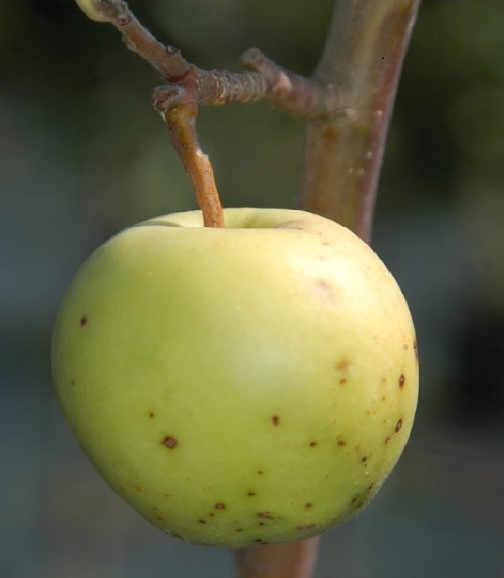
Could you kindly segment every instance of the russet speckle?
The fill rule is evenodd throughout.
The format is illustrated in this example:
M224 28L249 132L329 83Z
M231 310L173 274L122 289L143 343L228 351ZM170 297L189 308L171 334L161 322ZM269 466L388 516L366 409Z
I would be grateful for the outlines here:
M258 518L270 520L273 519L273 516L271 512L258 512L257 515Z
M166 436L162 441L162 445L163 445L169 449L175 449L179 444L178 440L171 436Z
M347 359L342 359L336 363L336 369L342 371L346 370L348 369L350 365L350 361Z
M334 300L334 295L333 290L331 286L327 281L323 279L318 279L314 284L315 289L318 294L322 297L329 300Z

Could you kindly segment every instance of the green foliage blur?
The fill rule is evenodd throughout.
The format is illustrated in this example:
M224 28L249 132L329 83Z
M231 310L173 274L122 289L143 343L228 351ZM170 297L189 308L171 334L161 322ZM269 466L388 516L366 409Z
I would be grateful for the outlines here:
M10 465L1 476L0 577L11 578L125 577L157 575L208 578L229 578L233 573L222 552L193 555L192 547L175 544L149 528L110 493L79 452L61 416L52 391L49 362L51 328L58 303L74 271L95 247L122 228L155 215L195 208L193 192L169 142L163 123L150 104L150 90L160 82L145 63L125 49L115 29L89 21L71 0L0 0L0 441L1 458ZM331 534L316 578L403 577L475 578L503 575L504 516L504 224L504 2L496 0L423 0L398 92L378 195L373 245L400 282L415 317L421 356L421 396L418 425L399 467L382 493L358 520ZM201 67L240 70L240 54L256 45L274 60L298 73L309 74L315 68L332 12L333 0L131 0L130 7L158 38L181 49L185 57ZM303 122L261 104L201 109L198 124L202 146L212 160L224 206L297 207L303 155Z

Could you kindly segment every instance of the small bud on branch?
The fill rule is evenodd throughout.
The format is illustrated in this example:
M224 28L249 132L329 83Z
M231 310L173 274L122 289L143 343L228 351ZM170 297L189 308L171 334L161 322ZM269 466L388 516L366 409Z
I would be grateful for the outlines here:
M117 15L115 12L109 16L108 9L108 3L103 1L95 0L76 0L77 4L84 13L92 20L98 22L113 22Z

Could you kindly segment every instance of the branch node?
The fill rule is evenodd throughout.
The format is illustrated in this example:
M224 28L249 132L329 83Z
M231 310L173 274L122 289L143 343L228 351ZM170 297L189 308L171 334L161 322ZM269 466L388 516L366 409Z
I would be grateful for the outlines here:
M186 91L184 87L178 84L172 84L170 85L163 85L155 87L152 91L151 96L154 109L164 117L169 110L175 108L186 99Z

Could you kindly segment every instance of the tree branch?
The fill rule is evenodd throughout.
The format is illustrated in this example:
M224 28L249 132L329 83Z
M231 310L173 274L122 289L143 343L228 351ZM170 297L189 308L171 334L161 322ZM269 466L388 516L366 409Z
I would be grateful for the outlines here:
M312 574L316 564L319 541L319 536L304 541L288 544L258 546L239 550L236 555L238 578L309 578Z
M264 56L258 48L252 48L243 53L242 62L247 71L240 73L233 73L226 70L203 70L186 61L177 48L165 45L157 40L137 19L124 0L76 0L79 5L89 17L100 22L107 22L115 26L122 35L126 46L148 62L162 79L168 84L167 91L172 92L172 84L184 86L186 77L190 72L194 80L189 87L185 86L186 91L192 90L191 98L196 105L221 105L233 102L246 103L267 99L277 108L298 115L311 118L319 117L344 106L342 95L332 84L325 84L316 78L306 78L295 74L279 66Z
M339 0L336 5L324 53L314 76L323 83L335 83L345 95L346 108L331 116L311 120L306 127L305 164L302 203L303 208L330 218L352 229L367 242L370 238L376 193L388 127L402 65L419 6L421 0Z

